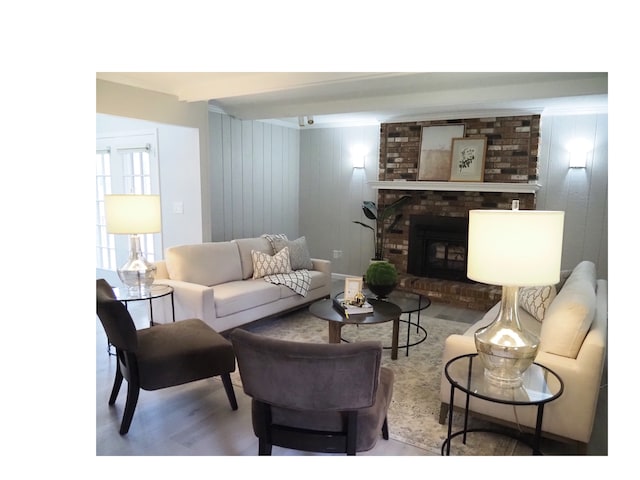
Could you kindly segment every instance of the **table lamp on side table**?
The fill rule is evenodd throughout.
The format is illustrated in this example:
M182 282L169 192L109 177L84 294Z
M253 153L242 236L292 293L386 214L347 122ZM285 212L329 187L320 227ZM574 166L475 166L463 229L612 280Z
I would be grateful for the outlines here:
M467 275L471 279L484 283L502 286L502 296L500 309L495 321L475 332L475 344L485 368L485 377L493 384L502 387L520 387L522 373L532 364L536 356L539 344L537 336L522 328L518 315L518 300L520 287L550 285L558 282L561 264L564 212L560 211L518 210L516 201L513 210L470 210L469 216Z
M122 195L104 195L107 232L113 234L129 234L129 259L118 271L119 278L129 290L129 294L143 296L149 294L155 276L156 266L147 261L141 249L139 234L156 233L161 231L161 211L159 195L147 195L126 194Z

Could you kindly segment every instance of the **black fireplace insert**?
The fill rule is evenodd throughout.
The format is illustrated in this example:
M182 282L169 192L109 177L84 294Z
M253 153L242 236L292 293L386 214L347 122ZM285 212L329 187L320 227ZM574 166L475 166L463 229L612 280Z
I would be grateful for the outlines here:
M408 258L407 273L423 277L469 282L466 275L467 255L468 218L436 216L428 215L412 215L410 220Z

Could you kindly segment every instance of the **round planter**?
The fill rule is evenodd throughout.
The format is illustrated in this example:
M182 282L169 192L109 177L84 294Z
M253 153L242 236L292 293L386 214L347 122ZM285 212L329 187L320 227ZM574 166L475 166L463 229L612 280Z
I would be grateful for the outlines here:
M396 287L396 284L380 285L375 285L367 284L368 289L380 299L386 298Z

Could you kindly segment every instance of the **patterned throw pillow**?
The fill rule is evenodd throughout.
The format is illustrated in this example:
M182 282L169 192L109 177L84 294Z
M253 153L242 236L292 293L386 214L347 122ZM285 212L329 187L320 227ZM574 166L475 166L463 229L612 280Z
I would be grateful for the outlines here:
M251 251L253 266L253 279L261 278L267 275L271 275L281 273L287 273L291 272L291 267L289 254L289 250L285 247L283 250L272 256L262 252L254 250Z
M313 265L311 260L306 241L306 237L303 236L295 240L290 241L286 238L274 238L273 244L276 252L280 252L283 248L288 247L289 251L291 266L292 270L308 269L312 269Z
M270 243L272 250L272 254L273 254L277 253L280 249L276 248L276 243L275 245L276 240L288 240L288 237L284 234L264 234L260 236L265 239Z
M549 286L535 287L525 287L520 289L519 303L522 308L533 316L539 321L542 322L547 309L556 296L556 289L554 285Z

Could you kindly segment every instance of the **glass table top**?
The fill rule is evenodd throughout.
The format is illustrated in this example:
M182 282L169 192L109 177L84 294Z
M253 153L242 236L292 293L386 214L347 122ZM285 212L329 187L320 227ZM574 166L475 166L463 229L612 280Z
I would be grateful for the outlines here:
M174 290L171 286L159 284L153 284L149 293L140 295L139 293L130 292L126 287L117 287L113 288L114 293L119 301L126 301L147 300L160 297L171 294Z
M563 391L563 382L553 371L534 362L524 373L522 386L516 388L500 387L489 382L484 375L484 366L476 353L457 357L449 361L445 367L445 375L452 384L464 392L476 397L495 402L516 405L537 405L549 402L560 396Z

